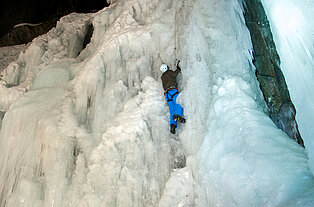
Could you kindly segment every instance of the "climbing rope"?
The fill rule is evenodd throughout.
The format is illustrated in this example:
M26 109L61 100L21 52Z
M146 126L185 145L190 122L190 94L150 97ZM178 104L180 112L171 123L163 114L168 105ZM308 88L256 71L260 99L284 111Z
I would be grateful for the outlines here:
M175 55L174 64L174 68L176 67L176 63L177 57L175 56L177 56L176 52L177 54L176 50L177 44L176 46L177 42L177 36L176 31L177 33L176 29L177 30L176 26L177 16L177 10L175 6L174 24L174 57Z

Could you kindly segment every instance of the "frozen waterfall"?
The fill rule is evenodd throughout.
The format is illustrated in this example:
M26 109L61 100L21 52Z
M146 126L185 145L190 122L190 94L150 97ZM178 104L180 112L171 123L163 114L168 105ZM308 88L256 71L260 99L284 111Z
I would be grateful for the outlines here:
M239 206L314 206L314 178L309 165L309 159L313 160L312 151L306 151L275 126L265 113L266 107L255 76L255 69L252 63L252 47L249 32L245 25L242 0L221 1L217 0L116 0L107 8L93 14L71 14L60 19L54 29L34 40L19 57L1 72L0 95L0 206L158 206L219 206L224 207ZM163 62L174 68L175 57L180 58L182 71L178 78L180 94L178 100L183 107L188 123L179 125L176 136L169 133L169 111L163 95L159 67ZM84 49L83 40L91 24L94 28L91 41ZM270 12L274 7L269 3L266 9ZM311 57L313 47L305 51ZM314 128L305 128L309 132ZM314 81L309 77L307 81Z

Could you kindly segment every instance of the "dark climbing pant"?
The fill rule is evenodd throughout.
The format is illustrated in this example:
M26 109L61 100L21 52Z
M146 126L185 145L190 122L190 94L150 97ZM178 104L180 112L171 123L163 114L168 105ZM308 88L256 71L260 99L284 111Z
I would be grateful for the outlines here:
M174 124L176 128L177 126L177 120L176 122L173 118L173 115L177 115L176 114L182 117L183 117L183 108L178 104L176 102L177 97L179 93L177 89L175 88L169 90L165 93L165 97L167 101L169 107L170 113L170 125Z

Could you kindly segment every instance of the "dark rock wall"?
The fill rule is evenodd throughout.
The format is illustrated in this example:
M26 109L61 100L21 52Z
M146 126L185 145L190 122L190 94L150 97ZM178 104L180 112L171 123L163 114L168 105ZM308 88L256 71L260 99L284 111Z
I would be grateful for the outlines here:
M35 37L39 35L43 34L47 32L53 27L54 27L58 19L59 19L63 16L72 12L93 12L101 9L108 6L106 0L49 0L45 1L37 0L12 0L1 3L0 11L1 13L0 26L0 46L7 46L21 44L25 44L31 41ZM16 25L21 23L29 23L36 24L41 23L40 25L34 26L24 26L16 28L12 28Z
M253 62L256 68L256 75L268 107L270 117L277 126L279 128L283 130L288 136L297 141L300 145L304 147L303 141L300 135L295 117L296 111L294 106L291 100L284 76L280 68L280 59L277 53L275 44L274 43L270 27L262 3L258 0L244 0L244 14L247 26L250 32L253 48L253 54L254 58Z
M5 113L4 111L0 111L0 129L1 129L3 117L4 117Z
M57 17L53 17L38 25L34 26L29 25L21 26L11 29L11 31L0 38L0 47L17 45L26 44L29 42L31 42L34 38L38 36L46 33L51 29L56 26L56 24L59 18Z

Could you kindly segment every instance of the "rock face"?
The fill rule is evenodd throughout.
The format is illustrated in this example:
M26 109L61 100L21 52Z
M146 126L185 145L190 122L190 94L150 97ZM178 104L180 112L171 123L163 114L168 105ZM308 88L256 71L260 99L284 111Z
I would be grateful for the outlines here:
M277 126L279 128L283 130L288 136L297 141L300 145L304 147L303 141L300 135L295 117L296 111L294 106L291 100L284 76L280 68L280 59L277 53L268 21L262 3L258 0L245 0L244 3L246 24L250 32L253 48L254 61L253 62L256 68L256 75L268 107L270 117Z
M34 0L15 0L3 2L0 8L1 15L0 24L0 47L21 44L25 44L29 42L34 38L47 32L56 25L57 20L63 16L72 12L93 12L108 6L105 0L50 0L46 1ZM21 23L30 23L35 25L26 25L13 28L14 26Z
M0 111L0 129L1 129L3 117L4 117L5 113L4 111Z
M52 28L55 26L58 19L57 17L53 17L55 18L51 18L44 22L40 24L36 25L27 24L13 28L11 31L0 38L0 45L1 47L6 46L18 45L25 44L32 41L34 38L38 36L46 33Z
M19 55L23 50L23 52L27 49L27 45L14 45L16 46L5 47L1 47L0 50L0 73L12 62L18 59ZM1 76L0 74L0 78L1 80Z

